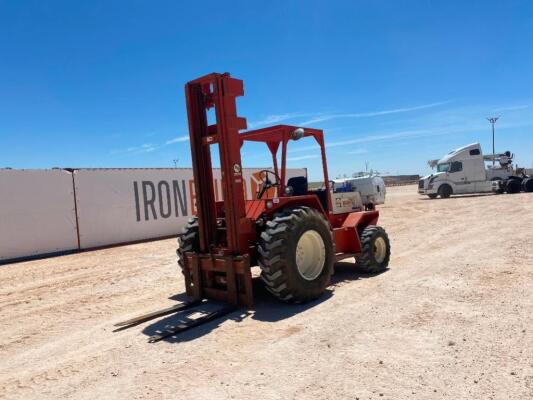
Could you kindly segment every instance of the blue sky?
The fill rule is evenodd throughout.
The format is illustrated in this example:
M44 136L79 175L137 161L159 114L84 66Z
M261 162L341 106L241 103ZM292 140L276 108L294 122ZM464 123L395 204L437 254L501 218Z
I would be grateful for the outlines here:
M492 137L486 116L502 115L497 124L497 150L514 150L519 165L533 167L533 3L529 1L233 1L229 2L123 1L0 1L0 165L16 168L81 167L158 167L191 165L183 90L184 82L210 72L228 72L245 81L245 96L239 100L239 112L253 128L281 122L325 129L330 176L362 170L368 161L370 167L386 173L426 173L426 161L467 143L480 141L488 154ZM312 179L320 175L319 155L307 142L291 146L290 167L308 167ZM243 150L245 166L269 166L268 152L252 146Z

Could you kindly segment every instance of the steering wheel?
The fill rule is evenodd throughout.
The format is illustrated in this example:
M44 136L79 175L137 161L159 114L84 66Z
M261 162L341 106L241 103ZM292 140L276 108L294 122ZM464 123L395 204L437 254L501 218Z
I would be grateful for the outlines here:
M276 173L270 170L263 170L259 171L260 174L264 173L264 180L260 191L257 195L257 199L261 199L268 189L273 187L275 186L279 187L281 179L280 178ZM275 178L275 182L273 183L269 178L269 174L270 174Z

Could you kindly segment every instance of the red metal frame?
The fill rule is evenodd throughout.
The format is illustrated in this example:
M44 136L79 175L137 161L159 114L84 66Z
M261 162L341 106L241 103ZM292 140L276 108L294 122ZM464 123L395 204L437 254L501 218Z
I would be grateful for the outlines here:
M252 291L250 267L256 256L255 244L257 240L257 221L268 219L276 210L287 207L307 205L321 211L330 223L335 238L337 253L357 254L361 251L357 229L376 222L380 214L375 210L333 215L325 149L323 130L286 125L280 125L239 133L247 127L245 119L237 116L236 98L244 94L242 81L231 77L228 73L223 74L213 73L187 83L185 87L199 227L199 253L186 253L185 266L186 293L196 298L207 297L252 306ZM297 128L303 129L303 137L313 137L320 148L324 178L324 186L328 199L328 208L324 208L317 195L311 192L302 196L290 196L285 194L287 154L287 142L296 138L294 134ZM277 198L245 201L240 150L245 141L264 142L272 154L274 171L281 178ZM223 202L217 202L214 195L211 144L218 144L222 177ZM216 124L208 125L208 112L213 107L215 112ZM281 171L279 171L277 155L281 144Z

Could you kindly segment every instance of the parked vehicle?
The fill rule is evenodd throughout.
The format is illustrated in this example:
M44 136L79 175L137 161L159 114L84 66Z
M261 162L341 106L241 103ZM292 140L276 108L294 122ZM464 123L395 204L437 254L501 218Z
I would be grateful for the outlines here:
M494 192L499 193L516 193L522 191L533 191L533 178L515 175L512 164L514 155L508 151L496 154L482 155L480 143L474 143L452 151L438 160L432 160L428 162L432 168L436 168L436 172L419 179L418 193L433 199L438 197L447 198L455 194L486 193Z

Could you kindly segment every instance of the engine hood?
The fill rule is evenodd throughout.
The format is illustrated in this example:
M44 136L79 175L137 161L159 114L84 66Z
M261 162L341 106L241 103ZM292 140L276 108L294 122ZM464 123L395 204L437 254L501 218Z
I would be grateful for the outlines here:
M425 180L429 180L431 178L437 179L438 177L443 176L447 173L445 172L436 172L436 173L425 176L420 179Z

